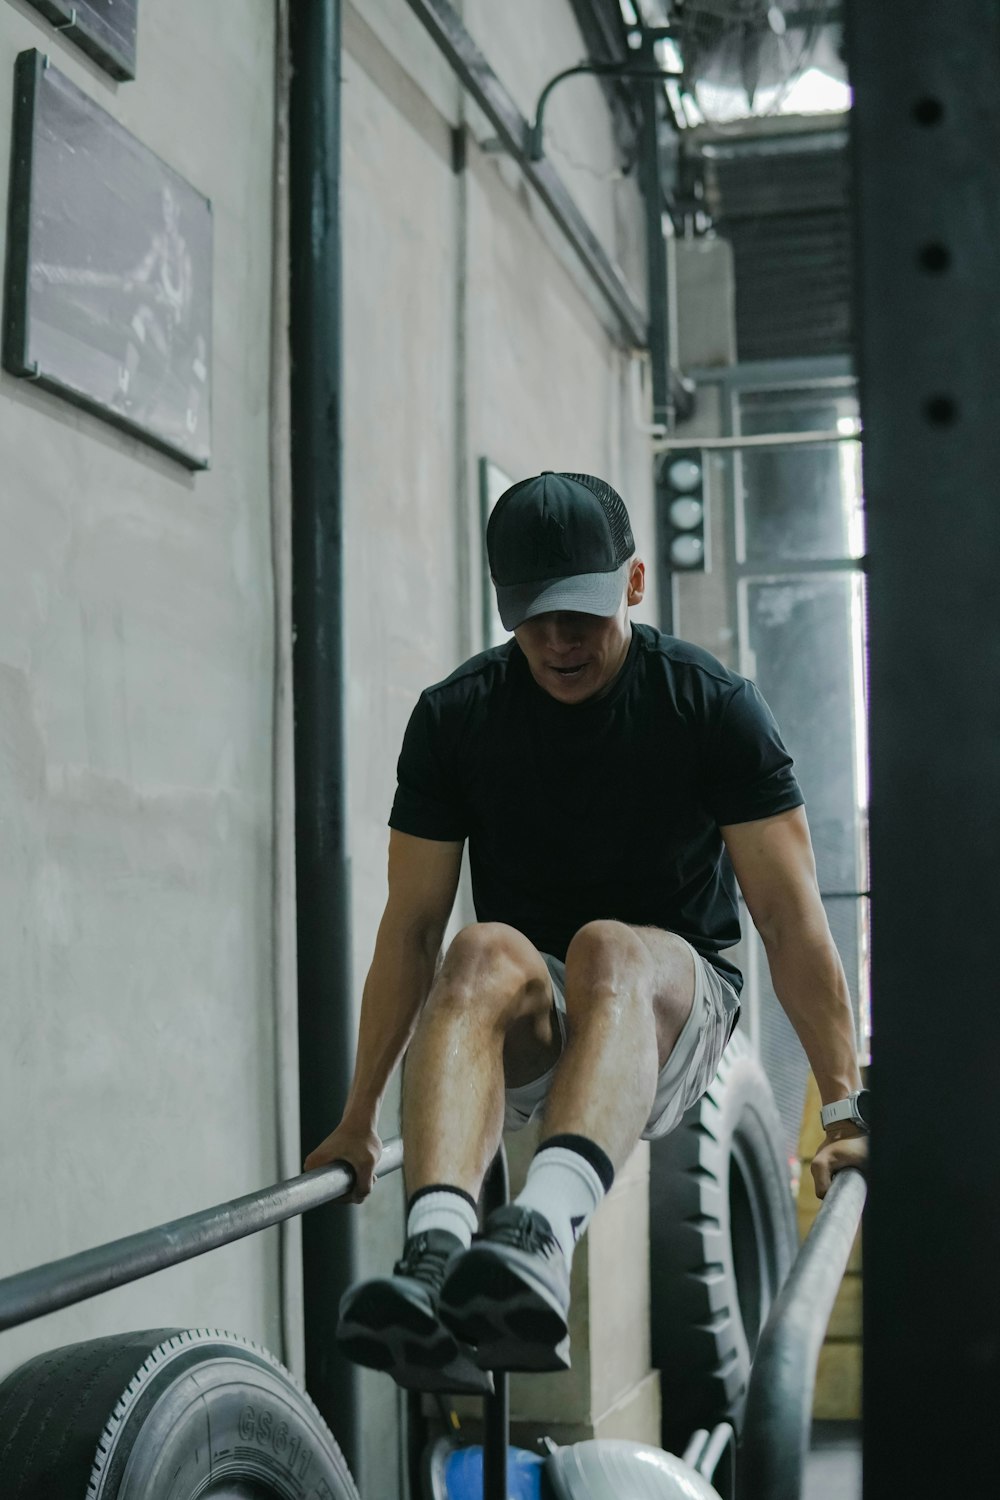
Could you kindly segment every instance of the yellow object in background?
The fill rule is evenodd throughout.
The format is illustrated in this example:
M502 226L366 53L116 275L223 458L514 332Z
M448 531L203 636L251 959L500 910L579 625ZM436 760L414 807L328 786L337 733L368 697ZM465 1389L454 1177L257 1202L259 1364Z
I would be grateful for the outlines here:
M861 1420L862 1322L861 1305L862 1283L861 1238L859 1231L833 1311L818 1366L813 1409L814 1418L822 1420ZM806 1237L821 1206L813 1186L810 1162L825 1138L819 1116L821 1101L815 1079L809 1074L799 1141L801 1172L797 1203L797 1212L800 1240Z

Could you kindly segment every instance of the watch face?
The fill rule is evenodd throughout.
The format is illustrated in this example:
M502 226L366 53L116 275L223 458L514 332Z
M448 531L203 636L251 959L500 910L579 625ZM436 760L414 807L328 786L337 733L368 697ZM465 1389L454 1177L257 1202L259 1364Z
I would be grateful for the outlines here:
M870 1091L866 1089L859 1090L856 1100L857 1110L866 1128L870 1130L871 1124Z

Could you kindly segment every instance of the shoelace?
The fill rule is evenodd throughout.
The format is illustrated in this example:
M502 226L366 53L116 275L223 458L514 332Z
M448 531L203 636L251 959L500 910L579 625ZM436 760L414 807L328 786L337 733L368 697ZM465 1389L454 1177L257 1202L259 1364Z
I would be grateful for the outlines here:
M394 1266L394 1274L414 1277L438 1290L443 1282L451 1251L445 1247L429 1245L427 1234L418 1234L407 1248L406 1253Z
M543 1229L535 1217L526 1213L503 1218L490 1224L489 1233L490 1240L508 1245L524 1252L549 1255L559 1252L558 1244L550 1229Z

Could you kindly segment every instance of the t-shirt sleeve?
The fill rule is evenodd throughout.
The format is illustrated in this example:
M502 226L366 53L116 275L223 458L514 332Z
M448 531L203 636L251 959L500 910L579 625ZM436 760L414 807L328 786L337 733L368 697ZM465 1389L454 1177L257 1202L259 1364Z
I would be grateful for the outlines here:
M704 787L707 806L719 826L751 821L772 816L804 804L804 799L792 769L792 759L783 743L776 723L765 700L752 682L741 679L723 701L707 750Z
M462 842L468 834L467 820L461 797L461 790L453 766L455 746L448 745L439 714L426 692L421 695L410 717L404 736L397 768L397 788L389 820L390 827L413 836L448 842Z

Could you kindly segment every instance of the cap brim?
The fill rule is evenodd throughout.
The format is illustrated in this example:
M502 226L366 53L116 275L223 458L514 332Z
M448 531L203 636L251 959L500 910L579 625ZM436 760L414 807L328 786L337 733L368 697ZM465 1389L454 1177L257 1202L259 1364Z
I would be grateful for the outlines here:
M608 617L617 614L624 593L628 567L627 563L614 571L574 575L522 584L496 586L498 609L502 623L507 630L512 631L529 618L553 611L569 611Z

